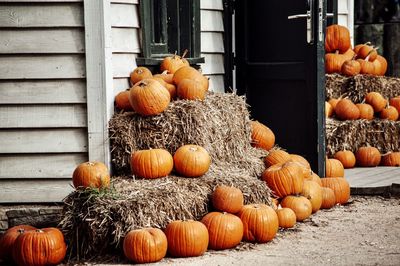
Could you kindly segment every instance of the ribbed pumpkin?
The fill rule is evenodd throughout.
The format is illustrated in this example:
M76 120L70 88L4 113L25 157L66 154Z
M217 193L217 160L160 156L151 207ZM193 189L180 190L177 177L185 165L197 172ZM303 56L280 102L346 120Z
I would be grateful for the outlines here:
M179 82L179 83L177 87L177 95L179 99L194 100L204 100L206 96L206 92L200 82L190 79L184 79Z
M372 62L376 59L378 54L377 53L376 49L372 46L368 45L364 45L360 47L360 48L357 52L357 58L365 59L371 62Z
M149 179L153 179L168 176L171 172L173 168L173 158L171 154L167 151L163 149L151 149L147 150L143 150L135 151L131 156L131 169L133 174L138 177Z
M185 221L178 220L172 222L168 224L164 232L167 238L168 244L168 252L171 256L176 257L188 257L199 256L203 254L207 249L209 241L209 236L207 228L204 224L198 221L189 220Z
M336 199L334 191L331 188L327 187L321 187L322 196L322 200L321 209L329 209L336 205Z
M148 263L160 261L161 259L165 257L167 250L167 239L165 233L159 229L155 228L145 228L143 229L133 230L128 233L125 237L123 243L123 250L126 257L130 260L136 263Z
M386 107L387 103L387 101L380 93L376 92L370 92L366 95L365 100L365 102L369 104L373 107L375 113L376 112L380 112Z
M264 159L266 167L269 167L275 164L282 163L289 161L291 159L289 153L283 150L273 150L269 152L269 153Z
M389 102L390 105L396 108L399 113L400 113L400 96L396 96L398 97L391 98Z
M333 108L330 103L325 101L325 117L327 117L327 118L332 116L334 111Z
M344 75L349 76L354 76L359 74L361 70L361 66L359 62L355 60L346 60L342 65L341 69L341 73Z
M381 76L385 75L385 74L387 70L387 62L385 58L383 56L379 55L378 55L375 61L379 61L380 63L380 71L376 72L376 74Z
M188 66L185 66L180 68L174 73L173 80L174 83L177 87L181 81L185 79L189 79L197 81L200 83L202 88L206 91L208 90L209 84L208 78L207 78L201 74L198 70L192 67Z
M355 61L359 62L360 66L361 66L360 73L361 74L369 74L373 75L375 72L375 67L373 63L367 60L363 59L358 59Z
M301 195L305 197L311 202L312 208L312 213L313 213L317 212L320 208L322 203L322 195L321 186L316 183L316 182L306 180L304 181L303 190L301 194Z
M42 228L44 229L39 229L27 231L19 235L14 243L13 252L13 258L17 265L32 266L57 265L63 261L65 257L67 249L63 234L56 228Z
M168 73L168 71L166 70L161 73L162 74L157 74L153 75L153 77L157 77L162 78L165 82L169 84L173 84L173 75L172 73Z
M339 151L334 154L334 158L340 161L345 169L352 168L354 167L356 163L356 159L354 153L348 150L342 150L344 151Z
M198 177L204 175L208 170L211 164L211 158L207 151L203 147L196 145L184 145L179 148L175 153L173 157L174 165L176 172L185 177Z
M32 226L28 225L20 225L9 228L0 238L0 260L10 261L12 258L12 251L14 244L16 240L19 235L26 231L35 230L36 228Z
M118 93L115 97L115 103L117 108L121 110L129 111L133 110L129 100L129 94L130 96L129 88L128 90L122 91Z
M167 89L170 95L171 100L176 98L177 92L176 86L173 84L167 83L164 79L159 76L153 76L153 78L151 79L157 80L163 87Z
M275 136L273 132L268 127L261 123L257 121L250 121L251 129L252 130L251 134L252 142L252 146L260 148L267 150L270 150L275 144Z
M380 118L382 119L386 119L391 121L395 121L398 120L399 116L399 113L396 108L392 106L389 106L385 108L380 112Z
M400 166L400 152L390 152L390 153L383 155L382 156L381 161L381 165L385 166L389 166L396 167Z
M373 107L369 104L365 104L361 103L360 104L356 104L356 105L360 112L360 117L358 118L363 119L372 120L374 117L374 111Z
M339 53L344 53L351 47L350 36L349 30L346 27L338 25L334 24L336 25L331 25L326 28L325 43L325 49L326 53L329 53L334 52L338 50L341 52Z
M325 72L329 74L334 73L340 73L343 63L347 60L346 57L341 54L333 53L326 53L325 56Z
M333 111L335 111L336 106L340 99L330 98L332 99L329 99L328 103L333 107Z
M134 111L144 116L149 116L156 115L161 113L168 107L170 100L170 94L166 88L161 84L157 81L153 79L144 79L134 85L130 90L130 102L132 106Z
M300 155L294 154L290 154L290 161L297 163L300 165L303 171L303 176L306 180L307 179L311 178L312 173L310 164L309 163L305 158Z
M101 162L91 161L92 162L87 162L79 164L74 171L72 177L73 184L75 188L90 188L88 187L95 188L105 188L109 187L110 183L110 175L107 166Z
M316 183L321 186L322 186L321 179L316 173L312 172L311 176L310 177L310 178L305 179L311 181L312 181Z
M210 212L202 218L201 222L207 227L209 235L209 249L220 250L232 248L236 246L241 242L243 235L243 224L240 218L232 214L224 212L225 213L215 212Z
M279 227L287 229L287 228L291 228L295 225L296 221L296 215L294 211L292 209L288 208L283 208L276 210L276 211L278 218L279 223Z
M350 60L356 57L356 53L352 50L354 49L349 48L344 54L343 52L343 56L345 56L347 60Z
M338 118L342 120L355 120L359 118L360 114L360 112L356 105L350 100L348 99L340 99L335 108L335 113Z
M335 159L327 159L326 162L325 176L328 177L343 177L344 175L344 169L343 165L339 160Z
M283 208L289 208L293 210L295 212L296 216L296 221L302 221L307 218L312 214L312 205L310 201L305 197L303 196L299 196L289 195L284 198L281 202L282 209Z
M182 56L182 57L178 55L169 56L165 57L161 63L160 68L161 71L168 71L168 73L174 73L179 69L182 67L187 66L189 66L189 62L184 58L187 52L186 50Z
M337 203L342 204L347 203L350 197L350 187L348 182L345 178L335 177L331 177L329 178L323 178L321 179L323 187L327 187L332 189L334 191L336 204Z
M234 214L240 211L244 204L244 199L243 194L240 189L234 187L222 185L218 185L220 186L217 186L212 195L212 204L214 208L220 211Z
M250 204L244 206L238 214L243 223L244 229L243 240L250 242L263 243L267 242L271 240L275 237L277 232L279 228L279 224L278 217L274 209L264 204Z
M138 67L131 73L130 78L131 82L133 85L140 81L144 79L148 79L153 77L152 73L151 72L148 68L144 67Z
M263 172L261 179L266 182L268 186L274 193L277 197L281 198L287 195L298 194L303 190L303 181L304 181L302 169L298 164L291 162L287 162L282 164L276 164L270 167Z
M357 151L355 155L356 155L356 161L358 166L367 167L374 167L379 165L381 159L381 155L378 149L374 147L360 147Z

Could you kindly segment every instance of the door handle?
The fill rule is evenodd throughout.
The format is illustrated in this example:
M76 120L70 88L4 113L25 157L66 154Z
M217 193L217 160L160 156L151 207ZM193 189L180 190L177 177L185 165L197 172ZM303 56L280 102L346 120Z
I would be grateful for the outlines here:
M312 44L313 44L314 40L314 35L313 14L313 10L314 0L308 0L307 2L307 6L308 10L307 10L306 14L298 14L290 15L288 16L288 20L298 19L302 18L306 18L307 26L306 30L307 38L307 43Z
M307 13L308 14L300 14L292 15L288 16L289 21L290 20L292 19L305 18L309 19L311 18L311 14Z
M333 18L334 17L334 13L326 13L326 17L329 18Z

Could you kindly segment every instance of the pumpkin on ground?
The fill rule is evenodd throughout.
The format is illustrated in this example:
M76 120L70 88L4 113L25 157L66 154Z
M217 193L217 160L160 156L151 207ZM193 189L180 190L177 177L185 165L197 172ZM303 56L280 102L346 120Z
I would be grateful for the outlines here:
M400 166L400 152L390 152L390 153L382 155L381 161L381 165L385 166L389 166L396 167Z
M126 257L130 260L136 263L148 263L160 261L161 259L165 257L167 250L167 240L166 236L162 230L155 228L145 228L143 229L133 230L129 232L125 237L123 243L123 251Z
M387 101L380 93L376 92L370 92L366 95L365 100L365 102L369 104L373 107L375 113L376 112L380 112L386 107L387 103Z
M380 112L380 118L382 119L386 119L391 121L395 121L398 120L399 116L399 113L396 108L392 106L389 106L385 108Z
M272 240L275 236L279 228L279 224L278 217L274 209L264 204L250 204L244 206L238 215L242 221L244 228L243 239L249 242L264 243Z
M354 153L348 150L342 150L344 151L339 151L334 154L334 158L340 161L345 169L352 168L354 167L356 163L356 159Z
M244 204L244 199L243 194L240 189L234 187L222 185L218 186L217 186L212 195L212 204L214 208L220 211L234 214L240 211L242 208Z
M287 229L287 228L291 228L295 225L296 221L296 215L294 211L292 209L288 208L282 208L277 210L276 211L279 222L279 227Z
M148 150L141 150L133 152L131 156L131 170L134 175L142 178L153 179L168 176L171 172L173 168L173 158L171 154L167 150L161 149L150 149Z
M325 51L328 53L338 51L341 53L345 53L351 46L350 38L350 34L349 30L345 27L340 25L334 24L336 25L331 25L326 28L325 43Z
M10 261L12 258L12 252L14 244L16 240L19 235L26 231L35 230L36 228L32 226L28 225L20 225L9 228L0 238L0 260Z
M195 80L189 79L184 79L180 81L180 82L177 86L177 95L179 99L194 100L204 100L206 96L206 90L202 87L201 83Z
M110 184L110 176L109 171L106 165L101 162L92 161L79 164L74 171L72 177L73 184L75 188L108 188Z
M118 93L115 97L115 103L117 108L121 110L129 111L133 110L129 100L129 88L128 90L122 91Z
M268 155L264 159L266 167L269 167L275 164L284 163L290 160L291 159L290 155L286 151L276 149L278 150L274 150L270 151Z
M335 113L338 118L342 120L355 120L359 118L360 114L360 112L356 105L350 100L348 99L340 99L336 105L335 109Z
M299 196L289 195L284 198L281 202L282 209L283 208L289 208L293 210L295 212L296 216L296 221L302 221L309 217L312 213L312 205L310 201L305 197L303 196Z
M14 260L18 265L31 266L35 266L56 265L62 262L65 257L67 249L63 234L56 228L42 228L44 229L29 230L19 235L14 243L12 255Z
M316 183L316 182L306 180L304 181L303 190L301 194L301 195L305 197L311 202L312 208L312 213L313 213L317 212L320 208L322 203L322 193L321 186Z
M334 191L331 188L327 187L321 187L322 195L322 200L321 209L329 209L333 207L336 203L336 199Z
M167 72L172 74L182 67L187 66L189 66L189 62L184 58L187 52L187 50L185 50L184 55L183 53L182 57L178 55L169 56L165 57L161 63L160 68L160 69L162 72L167 71Z
M243 235L243 224L240 218L232 214L224 212L225 213L215 212L210 212L202 218L201 222L207 227L209 235L209 243L208 248L215 250L219 250L232 248L238 245L242 239Z
M343 165L339 160L335 159L327 159L326 162L325 176L328 177L343 177L344 175L344 169Z
M207 227L202 223L198 221L189 220L185 221L178 220L172 222L168 224L164 232L167 238L168 246L168 252L171 256L176 257L188 257L199 256L203 254L207 249L209 241L209 237Z
M275 136L273 132L268 127L261 123L257 121L250 121L251 129L252 131L251 135L252 141L252 146L260 148L267 150L270 150L275 144Z
M151 72L148 68L144 67L138 67L131 73L130 78L132 86L133 85L140 81L144 79L148 79L153 77L152 73Z
M358 166L367 167L374 167L379 165L381 159L381 155L378 149L374 147L361 147L357 150L356 155L356 162Z
M360 112L360 117L358 118L363 119L372 120L374 117L374 110L372 106L368 104L359 103L361 104L356 104L356 105Z
M204 175L208 170L211 164L211 158L207 151L203 147L196 145L184 145L179 148L175 153L173 157L174 165L176 172L185 177L198 177Z
M342 204L347 203L350 197L350 187L348 182L345 178L341 178L331 177L329 178L323 178L321 179L323 187L327 187L332 189L334 191L336 204L337 203Z

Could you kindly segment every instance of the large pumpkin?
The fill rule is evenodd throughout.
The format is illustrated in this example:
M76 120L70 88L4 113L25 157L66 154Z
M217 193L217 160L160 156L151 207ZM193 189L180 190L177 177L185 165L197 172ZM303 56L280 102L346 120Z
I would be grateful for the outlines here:
M313 181L314 182L321 186L322 186L321 179L316 173L312 172L310 178L306 178L305 180Z
M126 257L130 260L136 263L147 263L156 262L160 260L165 257L167 250L167 239L163 231L159 229L155 228L145 228L143 229L133 230L128 233L125 237L123 243L123 250Z
M311 178L312 172L311 167L309 163L305 158L300 155L294 154L290 154L290 161L297 163L301 166L302 170L303 170L304 178L307 179Z
M93 161L89 161L91 162L86 162L81 164L77 166L73 173L72 178L73 184L76 189L80 187L85 188L105 188L109 187L110 183L110 175L107 167L104 163Z
M321 209L329 209L333 207L336 203L336 199L334 191L331 188L327 187L321 187L322 197Z
M177 95L179 99L194 100L204 100L206 96L206 90L203 88L201 83L195 80L189 79L184 79L180 81L180 82L177 86Z
M189 79L194 80L200 83L202 88L206 91L208 90L209 84L208 78L204 76L196 69L192 67L189 66L185 66L180 68L175 72L173 77L173 81L176 86L178 86L181 81L185 79Z
M234 187L222 185L218 186L217 186L212 195L212 204L214 208L220 211L234 214L240 211L242 208L244 204L244 199L243 194L240 189Z
M385 108L380 112L380 118L382 119L386 119L391 121L395 121L398 120L399 116L399 113L396 108L392 106L389 106Z
M268 154L264 159L266 167L269 167L275 164L284 163L290 160L291 159L290 154L283 150L273 150L268 153Z
M340 53L344 53L351 47L350 36L349 30L346 27L338 25L331 25L326 28L325 47L325 49L326 53L330 53L339 50Z
M360 104L356 104L356 105L360 112L360 117L358 118L363 119L372 120L374 117L374 111L373 107L369 104L365 104L361 103Z
M336 204L337 203L342 204L347 203L350 197L350 187L348 181L344 178L338 178L332 177L330 178L322 178L321 180L323 187L327 187L332 189L334 191Z
M275 236L279 228L279 224L278 217L274 209L264 204L252 204L248 205L245 205L239 213L238 215L243 223L244 229L243 240L251 242L264 243L272 240Z
M296 221L296 215L294 211L292 209L288 208L283 208L276 210L276 211L278 218L279 223L279 227L284 228L291 228L295 225Z
M170 102L170 94L168 90L161 84L157 81L153 79L144 79L134 85L130 90L130 102L134 111L142 115L146 116L150 116L159 114L163 112L168 106Z
M65 257L67 249L63 234L56 228L45 228L43 229L39 229L26 231L18 236L14 244L13 251L13 260L19 265L29 266L56 265L63 261Z
M390 152L390 153L383 155L382 154L381 165L385 166L389 166L396 167L400 166L400 152Z
M296 163L292 162L288 162L281 164L276 164L270 167L263 172L261 179L266 182L268 186L274 193L274 194L280 198L287 196L285 195L299 194L303 189L303 182L304 180L302 168Z
M168 176L171 172L173 168L173 158L171 154L167 151L163 149L151 149L147 150L140 150L132 153L131 158L131 167L132 173L136 176L143 178L152 179Z
M342 120L354 120L359 118L360 114L360 112L356 105L350 100L348 99L341 99L337 104L335 108L335 113L338 118Z
M164 232L167 238L168 242L168 252L171 256L176 257L186 257L199 256L203 254L207 249L209 241L209 236L207 228L204 224L198 221L189 220L185 221L178 220L172 222L168 224Z
M311 203L312 207L312 213L313 213L317 212L320 208L322 203L322 195L321 186L316 183L316 182L305 180L303 186L303 190L301 194L302 195L308 199Z
M361 147L357 150L356 155L356 161L358 166L367 167L374 167L379 165L381 159L381 155L378 149L374 147Z
M252 131L251 135L252 141L252 146L260 148L267 150L270 150L275 144L275 136L273 132L268 127L261 123L257 121L250 121L251 129Z
M189 66L189 62L183 57L186 55L187 51L185 51L182 57L178 55L169 56L165 57L161 63L160 68L160 69L162 72L167 71L167 72L172 74L182 67L187 66Z
M326 162L325 176L328 177L343 177L344 175L344 169L343 165L339 160L335 159L327 159Z
M196 145L184 145L179 148L175 153L173 157L174 165L176 171L181 175L185 177L198 177L204 175L208 170L211 164L211 158L207 151L203 147Z
M289 195L284 198L281 202L281 206L284 208L289 208L293 210L295 212L296 216L296 220L300 222L309 217L312 213L312 205L310 201L305 197L303 196L299 196Z
M366 95L365 100L365 102L369 104L373 107L375 113L376 112L380 112L386 107L387 103L387 101L380 93L376 92L370 92Z
M207 227L209 235L209 244L208 246L210 249L219 250L232 248L238 245L242 239L243 235L243 224L240 218L232 214L224 212L225 213L215 212L210 212L202 218L201 222Z
M144 67L137 67L131 74L130 76L131 84L135 84L140 81L144 79L148 79L153 77L152 73L151 72L148 68Z
M12 259L12 250L15 242L18 236L26 231L35 230L36 228L32 226L28 225L20 225L9 228L0 238L0 260L3 260L8 261Z
M343 151L339 151L334 154L334 158L340 161L345 169L354 167L356 163L356 159L354 153L348 150L341 150Z

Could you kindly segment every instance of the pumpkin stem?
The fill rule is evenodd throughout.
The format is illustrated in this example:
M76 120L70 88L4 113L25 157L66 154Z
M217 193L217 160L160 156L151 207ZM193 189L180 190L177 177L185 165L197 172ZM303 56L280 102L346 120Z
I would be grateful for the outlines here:
M188 49L185 49L183 53L181 58L183 58L187 55L188 51Z
M161 74L162 75L167 75L168 74L168 70L164 70Z
M21 234L25 232L25 229L21 228L20 228L16 231Z
M43 233L45 232L41 229L36 229L35 232L42 233Z

